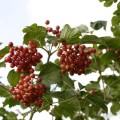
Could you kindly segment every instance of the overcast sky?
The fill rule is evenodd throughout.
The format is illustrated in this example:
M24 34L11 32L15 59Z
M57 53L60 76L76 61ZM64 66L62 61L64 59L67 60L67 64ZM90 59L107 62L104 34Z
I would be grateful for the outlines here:
M22 43L24 34L22 33L22 29L26 26L36 23L39 25L44 25L45 20L49 19L51 23L51 27L52 26L60 25L62 27L65 23L69 24L73 27L78 26L81 24L85 24L89 26L89 22L99 20L104 20L108 21L108 24L107 31L101 30L99 32L95 32L95 34L100 36L104 36L113 35L110 31L111 19L113 11L116 9L116 5L111 6L113 7L107 8L103 7L103 3L98 2L98 0L0 0L0 42L3 42L5 46L6 44L7 46L8 42L13 41L16 45L20 45ZM42 119L47 120L51 120L51 116L47 112L46 114L45 112L40 115L36 114L35 115L33 120ZM2 72L5 69L1 69L0 74L4 79L7 75ZM111 117L111 119L109 120L119 120L120 116L115 117ZM87 79L86 80L90 78L89 76L83 79ZM80 80L82 81L84 85L86 83L84 81ZM76 76L79 80L78 76ZM84 77L83 75L81 78ZM91 78L94 79L96 78Z

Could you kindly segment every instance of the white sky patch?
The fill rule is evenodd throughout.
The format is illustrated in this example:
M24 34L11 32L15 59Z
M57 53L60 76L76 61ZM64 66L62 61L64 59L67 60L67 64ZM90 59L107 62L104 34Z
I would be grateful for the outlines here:
M67 23L74 27L80 25L80 24L84 24L89 25L90 22L92 21L101 20L105 20L109 22L108 25L110 25L111 17L113 12L116 8L116 5L111 6L113 7L107 8L103 7L103 4L101 3L97 0L61 0L30 0L29 3L28 7L31 17L31 23L35 23L33 22L39 23L42 25L44 25L44 21L48 19L49 19L51 23L50 25L53 26L58 25L62 26ZM99 31L99 36L101 32L102 35L108 35L107 32L103 31ZM109 31L110 33L110 30Z

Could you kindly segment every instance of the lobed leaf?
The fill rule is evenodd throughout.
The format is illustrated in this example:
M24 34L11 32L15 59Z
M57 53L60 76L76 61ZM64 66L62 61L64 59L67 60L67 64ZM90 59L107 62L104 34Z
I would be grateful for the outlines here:
M23 29L23 32L27 34L24 35L24 39L23 43L27 45L30 40L36 41L35 42L39 45L40 43L40 46L44 46L45 44L46 29L45 27L39 26L36 24L31 24L33 25L29 26L28 27Z

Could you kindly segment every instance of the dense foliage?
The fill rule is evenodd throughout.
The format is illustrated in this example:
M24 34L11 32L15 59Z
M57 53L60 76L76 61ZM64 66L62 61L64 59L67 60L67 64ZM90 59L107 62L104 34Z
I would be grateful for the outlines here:
M0 85L0 97L4 98L3 107L0 108L0 116L3 117L3 120L18 120L16 113L7 111L4 107L8 105L10 108L14 107L18 105L23 109L30 108L27 113L22 113L23 117L21 120L25 120L27 115L30 113L31 115L29 120L32 120L35 112L40 112L44 110L48 111L56 120L62 120L64 115L65 118L68 117L72 120L89 120L90 118L98 120L102 120L106 119L101 114L108 114L108 105L111 103L110 109L113 115L116 115L120 108L120 54L120 3L117 3L117 9L114 13L114 15L112 18L112 25L111 30L113 33L113 37L107 36L98 37L94 35L94 31L102 28L106 30L107 21L99 21L91 22L90 25L93 31L89 31L88 27L84 25L79 26L71 29L70 25L66 24L62 29L57 25L54 30L50 25L50 21L48 20L45 21L46 26L40 26L35 23L23 29L24 37L23 46L16 46L11 42L6 46L0 50L0 67L5 67L10 66L11 70L8 74L7 78L10 85L5 86L1 78ZM97 81L90 81L90 83L86 85L82 85L80 80L73 80L71 76L85 74L86 76L94 73L99 73L99 77L95 76ZM110 6L118 0L100 0L100 2L103 2L106 7ZM54 63L51 59L53 54L56 54ZM110 73L104 75L104 72L109 69ZM75 83L77 82L79 88L77 90ZM44 55L44 52L46 52L48 56ZM43 60L44 56L46 58ZM57 103L55 100L56 97Z

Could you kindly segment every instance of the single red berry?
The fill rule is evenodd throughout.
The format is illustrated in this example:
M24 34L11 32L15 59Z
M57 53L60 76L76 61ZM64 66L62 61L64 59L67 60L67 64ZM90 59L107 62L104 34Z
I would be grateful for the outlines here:
M52 30L52 32L53 34L57 34L57 31L56 30Z
M51 22L48 20L46 20L45 23L47 25Z
M92 53L96 53L96 49L94 48L91 49Z
M83 51L86 47L85 45L81 45L80 47Z
M26 75L22 73L20 76L21 79L23 79L27 76Z
M31 78L34 78L35 76L34 72L33 74L32 72L30 75Z
M50 27L48 27L47 30L48 32L52 32L53 29Z
M41 88L39 89L44 89L45 87L44 83L43 85L42 83L39 87Z
M77 45L76 43L74 46L75 49L78 49L79 47L78 43Z
M91 96L92 95L95 93L94 89L91 89L90 92Z
M56 28L56 30L59 30L60 28L61 27L57 25Z
M38 82L42 82L42 78L38 78L37 81Z
M13 42L9 42L8 46L11 47L13 47Z
M29 72L32 73L34 72L34 69L32 67Z

